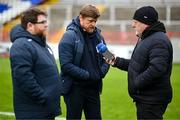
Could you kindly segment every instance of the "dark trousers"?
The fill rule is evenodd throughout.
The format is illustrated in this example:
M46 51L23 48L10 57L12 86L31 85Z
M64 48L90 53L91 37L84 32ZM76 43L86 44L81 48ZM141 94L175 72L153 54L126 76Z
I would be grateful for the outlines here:
M136 102L137 114L137 119L140 120L147 119L151 120L149 119L157 120L161 120L163 119L163 115L167 107L167 104L147 104Z
M86 120L87 119L97 119L95 120L101 119L100 102L100 95L98 90L92 88L86 87L82 87L77 85L73 85L71 90L69 94L64 95L64 99L66 104L67 112L66 118L67 120L72 119L81 119L82 113L83 110L84 112Z

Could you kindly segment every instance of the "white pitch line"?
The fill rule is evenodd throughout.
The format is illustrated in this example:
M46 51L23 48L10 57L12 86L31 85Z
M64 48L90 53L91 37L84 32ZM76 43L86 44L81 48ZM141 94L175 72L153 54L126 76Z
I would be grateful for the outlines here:
M0 112L0 115L10 116L14 116L16 115L12 112ZM63 118L56 117L55 120L65 120L67 119Z
M0 112L0 115L13 116L15 116L15 114L11 112Z

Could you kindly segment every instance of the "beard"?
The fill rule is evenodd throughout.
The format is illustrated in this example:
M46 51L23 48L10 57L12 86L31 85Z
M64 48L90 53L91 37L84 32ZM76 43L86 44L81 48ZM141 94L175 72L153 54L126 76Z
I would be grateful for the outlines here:
M41 37L41 39L45 44L46 42L46 36L44 32L40 32L36 34L40 39Z
M87 32L88 33L93 33L95 29L95 27L88 27L82 26L83 30Z
M94 28L89 28L87 32L89 33L93 33L94 32Z
M47 32L45 31L39 31L36 35L42 38L46 38Z

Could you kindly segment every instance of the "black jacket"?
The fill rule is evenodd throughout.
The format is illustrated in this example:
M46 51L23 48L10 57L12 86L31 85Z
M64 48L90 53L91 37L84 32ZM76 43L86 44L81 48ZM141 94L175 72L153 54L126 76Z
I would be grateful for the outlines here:
M172 90L170 80L171 73L172 67L173 52L171 43L166 34L165 33L165 28L163 23L159 22L156 23L144 31L133 52L132 56L130 60L121 58L118 57L115 62L115 66L123 70L128 71L128 88L130 96L135 100L133 101L151 104L161 104L168 103L171 101L172 97Z
M41 38L37 36L32 35L21 27L22 26L18 25L11 30L10 37L13 44L10 50L10 57L12 74L13 84L13 92L14 110L16 118L25 119L44 119L49 117L47 116L56 116L60 114L60 88L59 75L55 60L51 50L47 45L44 38Z

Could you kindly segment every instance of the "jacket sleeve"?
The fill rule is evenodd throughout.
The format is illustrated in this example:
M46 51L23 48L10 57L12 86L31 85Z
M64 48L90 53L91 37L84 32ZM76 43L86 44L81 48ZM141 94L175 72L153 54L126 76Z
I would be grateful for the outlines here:
M82 80L87 80L89 77L89 72L79 67L74 64L73 65L76 51L74 51L75 43L75 37L72 35L74 34L73 31L70 30L66 32L65 33L63 36L59 45L59 58L61 67L61 71L65 74L69 75L74 78Z
M11 70L12 68L13 84L16 84L19 88L19 89L25 92L27 96L29 96L36 101L41 104L45 102L46 100L46 96L43 89L38 83L33 72L33 62L34 62L32 58L33 58L32 50L32 46L29 46L29 44L26 40L22 39L23 40L20 40L12 45L10 52ZM25 41L27 42L24 42Z
M127 71L128 71L128 70L130 59L126 59L118 57L116 57L115 64L114 63L113 67L116 67L122 70Z
M168 61L170 56L171 56L169 52L167 47L162 43L159 42L154 45L153 46L149 52L149 65L145 71L140 74L136 77L135 84L136 88L143 88L149 85L155 83L153 82L157 82L156 80L161 77L162 77L163 74L166 74L169 68L169 66Z
M104 78L107 73L109 69L110 65L106 63L104 59L102 58L101 72L101 78Z

